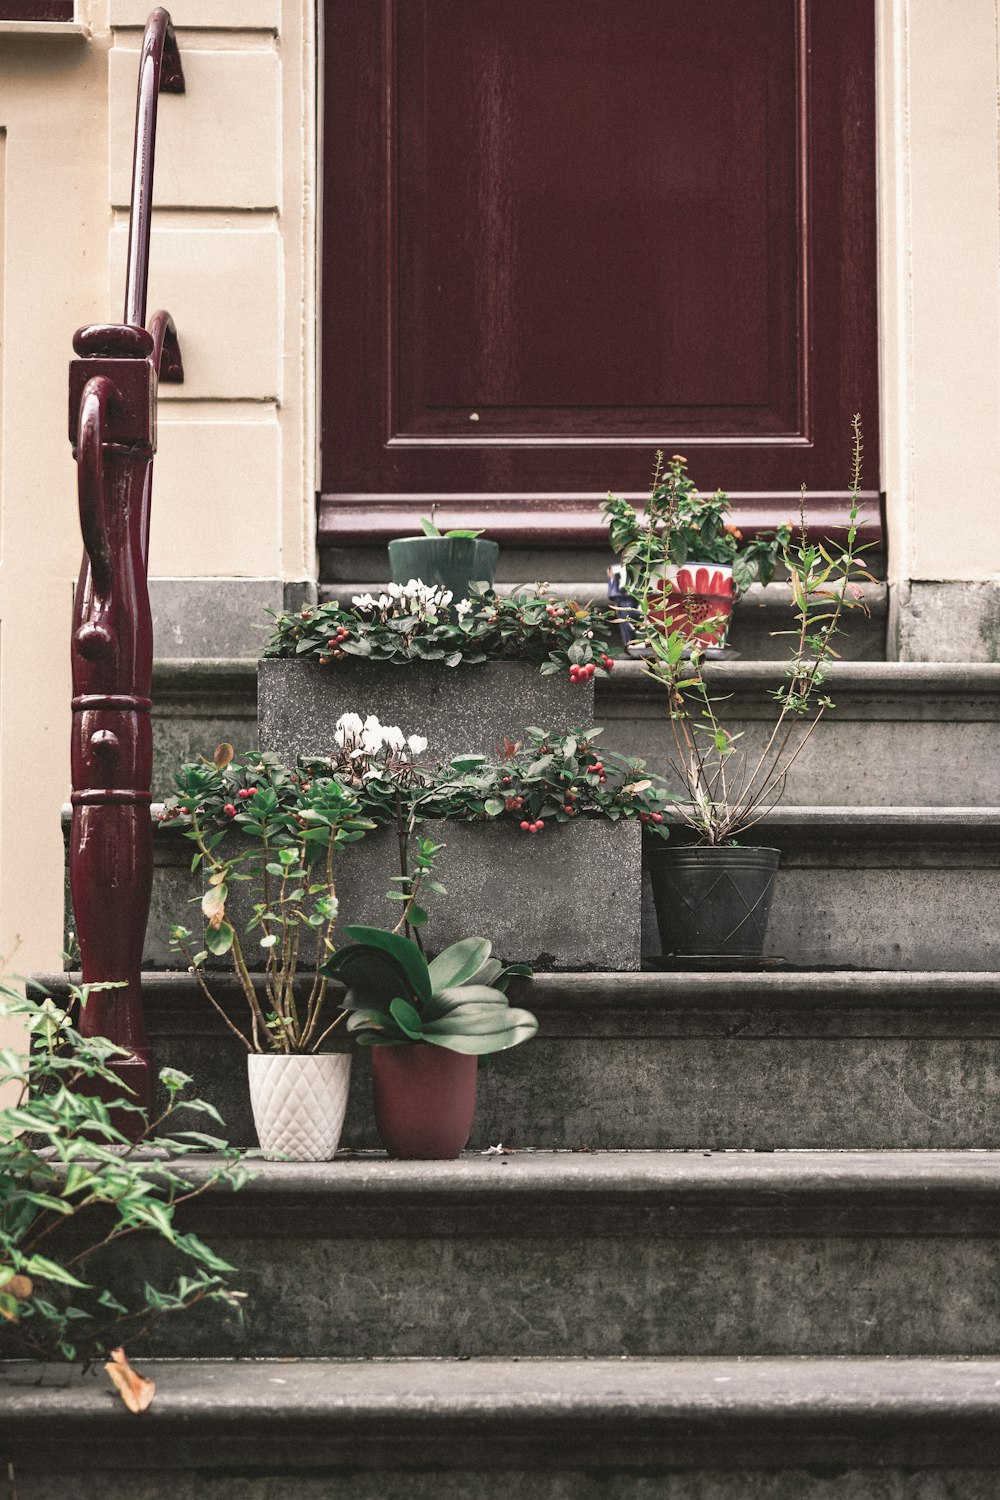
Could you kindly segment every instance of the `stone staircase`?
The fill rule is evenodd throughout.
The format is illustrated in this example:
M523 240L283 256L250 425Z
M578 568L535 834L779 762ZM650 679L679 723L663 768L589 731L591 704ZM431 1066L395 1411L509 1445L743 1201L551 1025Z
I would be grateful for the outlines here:
M1000 1001L997 929L1000 766L992 747L1000 703L1000 667L884 662L884 589L872 609L832 677L837 710L812 739L765 834L783 853L767 962L758 972L650 970L631 974L540 974L519 993L540 1019L539 1037L483 1068L474 1137L460 1162L390 1162L376 1155L367 1060L357 1058L342 1159L322 1166L264 1163L241 1194L211 1193L188 1206L184 1223L239 1266L249 1298L244 1324L211 1317L162 1322L142 1369L157 1378L157 1400L140 1420L125 1414L100 1379L54 1372L40 1390L26 1371L12 1374L0 1395L0 1448L15 1460L19 1500L176 1496L178 1500L500 1499L516 1487L525 1500L989 1500L1000 1494ZM144 992L157 1061L187 1070L224 1113L231 1140L253 1142L242 1054L161 941L183 893L189 846L160 829ZM158 794L172 765L225 739L247 747L256 724L253 660L163 659L155 671ZM666 722L638 664L624 662L597 691L606 744L660 760ZM736 659L715 669L749 738L781 670L752 610L775 628L771 598L740 605ZM157 1245L121 1257L122 1280L156 1276ZM328 593L360 586L328 577Z

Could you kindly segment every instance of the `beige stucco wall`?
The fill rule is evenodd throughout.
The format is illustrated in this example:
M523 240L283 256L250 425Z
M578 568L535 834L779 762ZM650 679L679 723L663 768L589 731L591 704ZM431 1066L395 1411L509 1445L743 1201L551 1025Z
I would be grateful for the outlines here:
M149 306L167 305L178 321L188 379L162 393L151 564L154 577L300 578L314 576L316 156L315 43L311 0L173 0L189 92L162 100ZM0 32L0 325L3 337L0 562L0 954L23 973L59 964L62 854L57 810L68 794L68 637L72 586L79 560L73 469L65 429L65 372L74 327L120 314L136 56L150 0L80 0L82 31ZM888 494L892 580L988 580L1000 575L1000 531L991 518L1000 483L1000 242L997 0L878 0L883 482Z
M996 521L1000 491L1000 198L998 108L998 0L878 0L879 81L883 483L886 490L891 541L891 575L894 580L982 580L1000 576L1000 528Z
M315 487L315 44L310 0L175 0L171 7L182 52L188 92L161 98L149 307L167 306L177 321L186 371L185 385L162 389L151 549L151 576L301 579L315 574L311 500ZM58 811L69 792L69 634L72 590L80 558L74 472L66 431L66 369L76 326L121 317L138 48L152 0L78 0L79 28L0 27L0 194L3 204L0 297L3 343L0 568L0 952L12 973L59 967L61 955L62 850Z

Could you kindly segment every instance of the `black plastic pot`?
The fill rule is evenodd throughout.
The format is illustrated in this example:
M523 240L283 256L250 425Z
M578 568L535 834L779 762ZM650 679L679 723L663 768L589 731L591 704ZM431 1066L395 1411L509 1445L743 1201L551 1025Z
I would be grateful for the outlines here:
M456 601L468 596L470 582L486 582L492 586L499 550L498 543L475 538L430 537L422 536L397 539L388 544L388 553L393 582L404 585L412 579L419 579L425 583L441 586L450 591Z
M668 846L650 848L647 858L663 955L680 958L699 957L758 958L763 952L780 851L769 848Z

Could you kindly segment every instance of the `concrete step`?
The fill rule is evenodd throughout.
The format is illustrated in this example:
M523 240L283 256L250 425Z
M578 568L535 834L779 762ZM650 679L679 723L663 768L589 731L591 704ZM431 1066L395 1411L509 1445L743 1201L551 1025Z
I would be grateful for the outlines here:
M397 1162L373 1154L321 1164L254 1163L255 1179L237 1194L215 1189L177 1208L178 1227L195 1232L240 1270L237 1284L248 1293L244 1324L206 1307L202 1318L164 1319L151 1335L151 1353L181 1357L422 1358L800 1355L993 1356L1000 1341L1000 1152L690 1153L529 1153L465 1157L454 1162ZM118 1290L168 1278L177 1258L164 1242L145 1240L110 1247L102 1272ZM188 1159L184 1174L196 1182L209 1165Z
M140 1420L113 1399L103 1375L52 1370L39 1385L37 1368L0 1367L0 1454L12 1464L21 1500L283 1500L502 1500L514 1491L527 1500L993 1500L1000 1483L1000 1360L784 1359L725 1359L347 1362L343 1361L149 1363L141 1367L157 1381L156 1399Z
M541 1024L533 1042L496 1057L480 1072L476 1119L470 1145L476 1151L498 1144L559 1149L923 1149L1000 1148L1000 977L993 973L824 972L660 973L604 975L540 975L511 989L512 999L534 1010ZM145 1014L157 1064L186 1071L224 1116L227 1138L240 1147L256 1145L242 1050L186 974L147 973L143 983ZM344 1147L357 1150L376 1148L368 1052L356 1048ZM215 987L227 1011L241 1025L246 1017L243 998L231 980ZM41 980L59 999L67 998L66 975L49 975Z
M766 586L755 584L736 602L729 634L729 643L733 650L748 658L784 660L787 655L787 632L794 624L790 591L787 583L776 582ZM867 614L858 609L844 618L844 631L840 645L842 658L849 661L881 661L886 655L888 588L884 582L866 585L864 591ZM550 582L547 586L552 595L562 599L606 601L606 580L596 572L585 581ZM320 585L320 600L336 599L346 605L355 594L382 592L386 586L383 580L377 582L347 583ZM497 583L497 593L507 595L520 586L518 581Z
M775 889L767 953L802 967L851 967L883 969L1000 970L1000 931L991 916L1000 901L1000 806L939 807L837 806L780 806L754 831L754 842L782 849L782 862ZM155 868L152 905L143 964L150 968L176 968L177 962L167 943L170 924L197 918L197 908L187 904L200 887L190 872L191 844L177 831L158 827L154 805ZM660 950L647 882L643 908L643 954L656 956ZM439 862L443 882L447 884L447 849ZM573 829L545 834L557 839ZM68 810L64 809L64 830L68 830ZM433 942L433 915L428 937Z
M832 667L828 690L836 706L819 726L788 777L785 805L845 804L1000 805L1000 759L993 751L1000 711L1000 664L843 662ZM256 663L248 660L159 660L153 673L154 794L165 795L172 789L171 774L185 760L210 753L224 739L243 749L256 748ZM671 741L662 690L645 676L640 662L620 661L609 679L596 680L596 722L606 727L606 747L646 758L665 774ZM784 680L781 664L745 659L710 664L708 678L729 703L725 716L750 750L761 743L772 721L773 691Z

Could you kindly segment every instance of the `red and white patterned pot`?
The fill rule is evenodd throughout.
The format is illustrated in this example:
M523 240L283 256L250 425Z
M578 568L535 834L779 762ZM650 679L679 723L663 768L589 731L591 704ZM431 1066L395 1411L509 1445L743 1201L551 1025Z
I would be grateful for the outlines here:
M650 602L650 615L667 631L679 631L688 639L705 646L724 646L735 599L732 566L694 561L682 565L666 564L653 582L653 592Z

